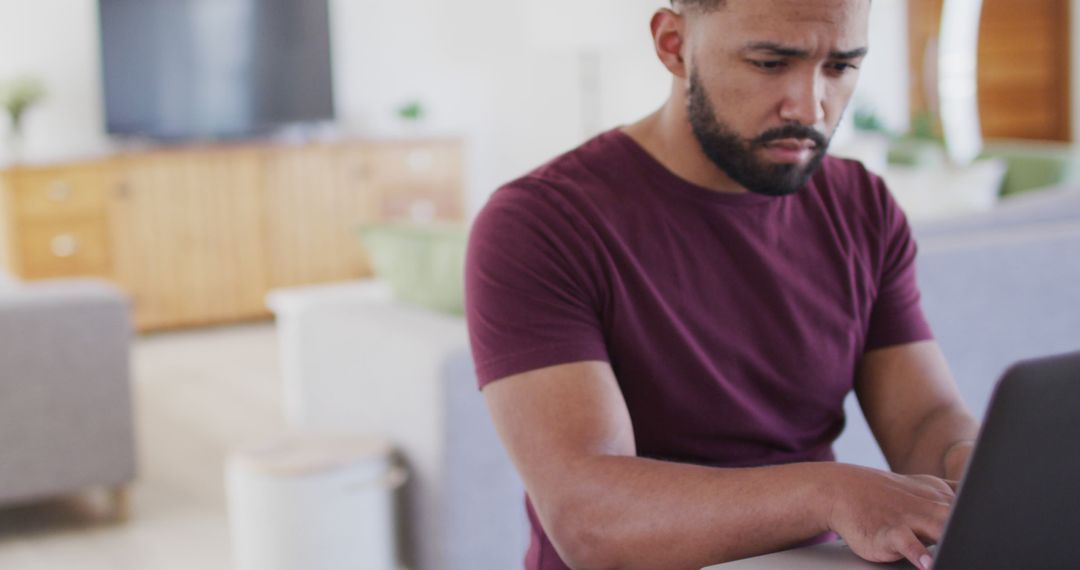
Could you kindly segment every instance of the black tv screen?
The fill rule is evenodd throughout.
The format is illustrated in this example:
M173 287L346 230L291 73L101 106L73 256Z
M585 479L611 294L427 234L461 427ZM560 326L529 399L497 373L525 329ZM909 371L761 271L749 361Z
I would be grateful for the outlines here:
M108 133L174 140L237 138L265 133L283 125L332 119L334 113L328 5L326 0L99 0L99 11L106 125Z

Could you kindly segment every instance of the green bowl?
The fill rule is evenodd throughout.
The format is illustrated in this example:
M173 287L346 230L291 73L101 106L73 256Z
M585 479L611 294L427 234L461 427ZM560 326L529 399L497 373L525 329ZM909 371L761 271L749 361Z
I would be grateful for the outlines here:
M376 277L388 283L398 300L435 310L459 315L464 313L464 263L468 232L468 228L460 224L423 224L385 223L366 225L360 228L361 239L369 254Z

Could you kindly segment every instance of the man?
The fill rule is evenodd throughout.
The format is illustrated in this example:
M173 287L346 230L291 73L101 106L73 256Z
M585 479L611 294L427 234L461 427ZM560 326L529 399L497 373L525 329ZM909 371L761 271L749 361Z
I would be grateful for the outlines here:
M840 536L861 556L872 561L908 560L921 569L932 564L926 545L938 541L978 427L961 403L946 364L922 316L914 276L915 247L905 220L881 182L854 162L825 157L826 146L852 94L866 48L870 0L678 0L650 21L656 52L674 79L670 98L659 111L635 124L603 134L496 192L474 224L466 269L467 311L478 376L498 431L524 481L533 536L525 567L540 570L571 568L695 568ZM894 473L835 463L830 445L843 428L842 400L853 388Z

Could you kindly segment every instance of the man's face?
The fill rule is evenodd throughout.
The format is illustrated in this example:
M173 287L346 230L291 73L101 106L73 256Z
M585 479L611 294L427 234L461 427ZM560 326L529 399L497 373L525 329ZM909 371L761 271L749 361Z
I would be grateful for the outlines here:
M687 109L692 130L706 156L733 180L752 192L777 196L797 192L820 165L832 135L853 92L866 45L870 0L728 0L726 6L712 13L692 15L688 22L688 68Z

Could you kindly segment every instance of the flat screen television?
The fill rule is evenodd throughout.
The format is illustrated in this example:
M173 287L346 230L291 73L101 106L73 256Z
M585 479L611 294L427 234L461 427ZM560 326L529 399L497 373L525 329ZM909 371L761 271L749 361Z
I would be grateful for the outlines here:
M237 138L264 134L286 125L331 120L334 115L328 0L99 0L99 14L106 127L110 134L176 141Z

